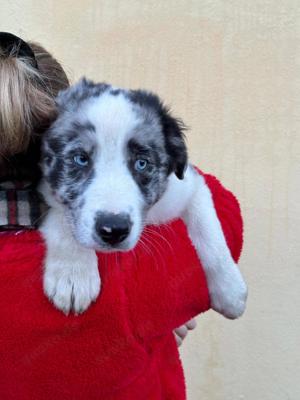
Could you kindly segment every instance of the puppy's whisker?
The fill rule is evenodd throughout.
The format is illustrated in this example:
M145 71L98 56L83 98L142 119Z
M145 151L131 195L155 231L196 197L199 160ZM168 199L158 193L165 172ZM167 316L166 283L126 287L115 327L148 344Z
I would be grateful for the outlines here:
M156 245L160 250L163 250L163 248L160 242L159 244L159 241L157 241L153 234L153 232L145 232L145 235L144 235L147 240L154 246Z
M144 236L143 240L145 241L140 243L142 243L142 247L145 251L146 249L147 254L151 254L150 255L153 261L154 259L155 265L156 270L159 270L159 265L157 261L157 257L155 253L151 250L149 246L147 246L147 238ZM153 243L149 242L153 249L156 250L157 250L154 245L153 247ZM160 257L160 254L158 250L157 252Z
M137 266L138 264L138 260L137 256L136 251L135 249L131 249L129 252L129 254L133 256L134 260L134 265Z
M148 240L149 240L155 244L161 251L159 254L163 262L163 265L166 266L165 260L165 256L163 256L165 250L163 245L162 242L166 243L171 252L171 254L175 256L175 251L173 247L165 237L155 230L150 229L145 231L146 235L148 235ZM161 253L162 251L162 255Z
M157 258L156 255L152 253L153 257L154 258L157 270L161 269L160 268L158 261L162 261L163 267L165 267L165 261L161 251L163 251L162 247L161 247L160 243L155 240L154 241L152 236L152 238L150 238L147 236L147 232L145 232L143 236L143 240L151 246L158 256Z
M147 245L147 242L145 237L141 238L140 237L139 244L141 245L142 249L146 251L151 257L155 258L152 251L151 250Z
M150 235L156 236L157 238L161 240L168 245L169 249L174 253L174 249L170 243L164 236L164 235L158 232L157 230L149 228L150 227L145 227L144 232L149 234ZM168 225L164 225L165 228ZM161 229L160 226L159 229Z

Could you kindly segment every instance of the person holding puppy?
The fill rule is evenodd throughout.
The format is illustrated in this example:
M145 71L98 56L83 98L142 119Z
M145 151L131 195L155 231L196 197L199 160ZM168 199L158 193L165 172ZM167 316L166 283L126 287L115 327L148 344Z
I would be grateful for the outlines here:
M103 287L101 295L95 304L83 315L66 317L52 306L42 291L42 263L45 252L44 244L38 231L38 227L47 211L42 199L35 189L40 178L39 161L41 136L55 117L55 96L69 85L68 79L60 64L41 46L26 42L9 33L0 33L0 306L2 315L0 325L0 394L1 400L88 399L110 400L159 399L185 399L184 379L173 332L179 345L188 330L195 327L194 320L184 323L201 312L208 310L210 305L204 273L181 221L175 221L168 229L160 228L159 234L165 238L154 237L156 242L162 241L159 254L143 252L120 255L100 255L103 280ZM204 175L213 195L217 212L233 257L237 261L242 247L242 222L237 201L214 177ZM165 246L166 240L171 246Z

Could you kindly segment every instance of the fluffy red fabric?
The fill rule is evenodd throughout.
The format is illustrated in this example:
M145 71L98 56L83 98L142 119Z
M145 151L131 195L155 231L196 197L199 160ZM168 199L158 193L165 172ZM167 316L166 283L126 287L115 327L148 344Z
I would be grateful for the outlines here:
M83 315L67 317L53 307L42 292L42 263L45 248L38 232L24 232L20 234L1 234L0 239L0 400L129 400L185 400L185 389L183 373L172 330L196 315L209 309L209 298L204 273L186 233L185 227L180 220L167 226L154 228L143 236L143 242L133 252L113 254L99 254L99 259L102 281L101 297ZM206 180L212 192L217 212L234 259L238 259L242 244L242 222L238 203L232 194L222 187L214 177L206 175Z

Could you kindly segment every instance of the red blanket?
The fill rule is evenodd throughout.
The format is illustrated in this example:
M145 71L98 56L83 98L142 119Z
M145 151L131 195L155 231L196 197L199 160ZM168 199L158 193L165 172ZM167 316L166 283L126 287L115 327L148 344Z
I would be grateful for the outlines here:
M44 255L44 245L38 232L25 232L17 234L0 234L0 400L177 400L185 399L185 387L182 369L172 330L196 315L209 309L209 298L204 274L181 221L177 221L165 227L151 228L152 233L147 233L133 253L99 254L99 262L102 281L102 291L97 301L81 316L66 316L52 306L42 291L42 262ZM206 175L206 180L212 192L217 212L234 259L239 259L242 243L242 222L238 203L232 194L222 187L214 177Z

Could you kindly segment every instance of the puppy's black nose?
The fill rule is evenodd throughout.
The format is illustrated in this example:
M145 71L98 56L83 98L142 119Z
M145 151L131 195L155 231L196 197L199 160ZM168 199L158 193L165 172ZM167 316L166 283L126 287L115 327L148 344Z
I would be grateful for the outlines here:
M98 236L106 243L111 245L115 245L120 243L125 240L128 235L129 235L132 224L128 215L126 214L117 214L103 213L99 213L97 216L95 228Z

